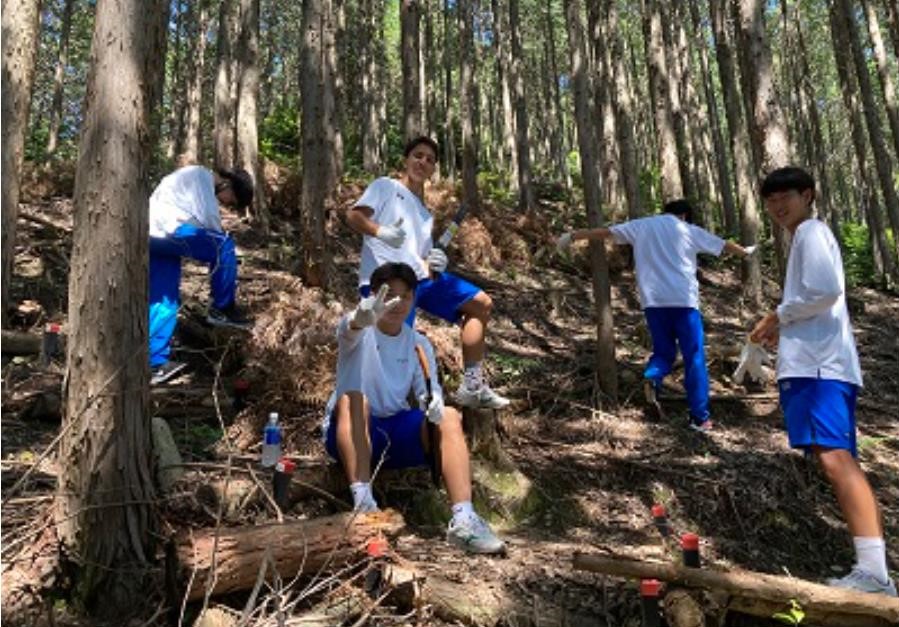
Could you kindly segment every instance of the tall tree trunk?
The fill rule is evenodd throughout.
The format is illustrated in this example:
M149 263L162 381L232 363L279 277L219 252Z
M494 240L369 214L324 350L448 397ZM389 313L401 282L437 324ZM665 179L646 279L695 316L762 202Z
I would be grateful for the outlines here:
M420 0L400 0L401 46L403 101L403 122L404 140L409 140L422 133L421 122L422 110L419 62L420 48L419 26L420 22Z
M2 174L2 254L2 302L0 306L0 323L5 328L7 323L9 287L14 264L16 231L25 133L27 128L39 35L40 0L6 0L2 6L2 89L0 95L2 102Z
M604 221L601 208L602 193L597 160L591 105L589 101L590 92L589 81L590 69L586 52L583 20L580 0L564 0L571 65L571 73L576 123L584 189L584 197L589 225L593 228L602 226ZM590 245L591 268L596 314L597 336L596 373L600 389L606 398L613 404L617 403L618 382L615 356L614 333L608 265L603 243L594 241Z
M750 143L748 131L737 83L734 79L736 75L731 34L727 27L725 7L721 4L727 0L709 0L710 16L713 27L717 64L724 97L725 109L734 160L734 168L738 201L741 209L740 222L741 241L745 247L758 243L760 227L760 210L756 193L754 169L749 147ZM746 298L757 307L762 305L761 267L758 254L742 261L742 276Z
M456 152L454 119L452 71L453 67L453 60L450 52L451 30L452 21L450 17L451 10L451 0L444 0L443 9L443 33L444 45L442 58L444 73L444 99L445 119L443 136L444 160L446 167L446 176L451 182L455 182L456 172ZM458 3L455 3L455 9L458 10Z
M899 160L899 109L893 79L895 70L890 68L890 64L881 34L876 9L871 0L862 0L867 20L868 28L875 58L892 137L895 157ZM895 53L899 56L899 50Z
M59 456L61 471L55 503L57 530L78 570L77 589L84 604L102 616L123 616L142 606L150 580L149 566L154 557L151 533L155 526L148 391L147 343L148 171L153 134L149 123L161 77L159 19L162 2L147 3L137 0L100 0L97 4L84 121L74 193L74 231L69 290L69 322L64 421Z
M183 135L183 145L179 156L189 163L198 163L200 159L200 124L202 101L202 89L204 70L204 64L209 14L209 7L206 0L190 4L191 19L189 21L192 30L190 34L191 46L191 52L188 56L188 79L185 86L185 96L184 100L185 110L185 121Z
M58 137L62 119L65 76L68 63L69 43L73 10L76 0L64 0L56 62L54 71L52 103L48 128L48 137L46 147L47 156L52 156L56 151L58 144Z
M492 0L492 6L494 30L494 44L496 52L495 68L500 91L502 106L502 143L503 149L500 154L504 156L501 163L509 165L505 169L506 178L511 192L519 194L518 166L518 156L516 142L516 134L515 113L513 109L513 99L510 87L510 75L512 71L511 67L513 62L509 43L506 39L508 30L507 23L503 16L508 14L503 11L502 0Z
M662 201L665 202L684 197L684 191L678 159L677 143L668 89L669 79L662 30L662 18L658 0L642 0L644 28L652 105L654 114L656 144L660 169Z
M888 23L888 28L893 45L893 50L894 56L899 56L899 0L885 0Z
M728 234L736 234L738 230L738 220L729 167L730 154L724 139L719 116L717 99L709 68L708 49L706 43L706 39L700 18L698 0L689 0L692 26L692 40L697 50L700 66L700 70L714 149L713 160L716 164L718 189L721 195L724 232Z
M517 185L519 209L529 212L535 208L536 204L532 180L531 169L529 126L527 104L524 92L524 82L522 66L524 53L521 42L520 31L519 5L518 0L509 0L509 31L511 51L510 66L510 79L512 84L515 118L515 139L514 143L516 154L513 162L517 170Z
M616 127L620 170L628 212L628 219L640 218L646 207L641 193L634 135L633 103L626 77L626 68L624 64L624 52L619 27L617 5L614 0L603 0L603 19L607 22L604 30L612 45L605 47L605 59L613 85L609 90L612 106L616 119Z
M459 15L460 79L460 116L462 135L462 181L463 201L470 210L478 211L479 207L479 194L477 184L477 162L478 150L475 133L476 100L477 96L474 83L475 61L473 36L473 19L477 0L459 0L457 7Z
M422 79L423 105L424 109L423 118L423 123L426 129L426 134L430 137L436 137L439 112L438 100L439 88L439 77L437 56L438 50L435 38L434 17L434 11L431 4L439 0L426 0L426 9L424 17L423 46Z
M330 251L327 245L327 219L335 179L334 160L334 99L328 83L333 81L332 58L327 49L334 46L334 18L331 0L309 0L303 4L303 38L301 81L302 113L302 153L303 175L300 213L301 217L302 256L301 275L307 285L327 288L330 268Z
M760 159L758 180L774 169L788 165L792 159L783 112L774 86L773 65L764 25L764 17L766 4L764 0L734 0L738 5L739 17L737 42L740 48L741 74L749 88L752 113L750 120L750 135ZM786 273L787 241L782 228L772 223L772 230L775 240L775 251L780 280Z
M378 17L382 12L381 0L363 0L361 8L361 18L363 22L363 35L361 44L363 48L362 88L363 122L362 140L363 168L368 174L379 174L382 170L382 163L380 152L381 119L378 114L378 107L376 86L378 82L377 67L377 46L382 45L378 36Z
M183 97L184 93L184 86L180 79L182 75L181 65L182 61L182 36L186 11L182 0L174 0L174 42L171 48L172 56L172 63L171 72L173 79L168 87L169 91L168 133L162 138L167 159L174 159L182 148L179 144L183 139L184 115Z
M570 189L572 184L567 165L567 155L569 143L565 140L567 135L559 81L558 57L556 47L556 36L553 17L552 0L546 0L544 25L549 67L549 78L552 86L553 110L555 117L555 132L551 136L550 141L557 175L565 184L566 188Z
M881 124L872 88L867 65L849 0L834 0L834 8L837 12L837 18L844 28L855 69L855 73L862 102L862 109L874 158L875 166L888 216L894 234L899 234L899 199L893 179L893 163L888 152L883 138ZM895 240L896 250L899 250L899 236Z
M232 168L235 161L235 105L232 86L237 78L233 75L234 41L237 29L236 24L237 19L236 0L221 0L218 30L216 59L217 63L214 97L214 163L217 168Z
M896 285L899 278L899 266L894 248L889 246L877 194L877 187L871 176L867 156L867 145L859 99L858 65L853 70L852 63L845 53L846 49L852 47L850 40L851 31L846 23L846 14L840 4L842 0L838 0L831 5L830 21L833 47L844 104L847 110L858 169L858 175L862 182L864 198L861 202L875 246L880 252L885 272ZM866 76L867 68L862 65ZM875 150L875 161L878 154Z
M333 149L331 153L332 158L329 171L330 179L329 189L334 190L337 186L343 174L344 162L344 147L343 130L345 86L341 60L350 56L346 53L346 0L332 0L332 21L333 27L330 31L331 37L327 42L326 59L330 74L329 82L326 86L326 94L329 101L334 101L330 104L333 121L330 127L333 137Z
M260 0L240 0L240 33L238 41L238 65L239 69L238 84L237 119L237 163L252 176L256 190L254 196L253 205L263 233L268 232L270 219L266 199L262 164L259 157L258 142L258 104L260 77L259 64L259 47L258 40L259 32Z

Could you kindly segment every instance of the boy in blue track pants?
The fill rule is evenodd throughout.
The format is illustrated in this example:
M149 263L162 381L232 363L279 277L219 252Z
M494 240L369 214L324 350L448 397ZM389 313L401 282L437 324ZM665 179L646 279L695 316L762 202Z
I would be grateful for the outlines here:
M661 414L656 394L663 378L670 373L679 347L684 359L685 383L690 415L690 427L704 432L712 427L709 408L709 384L704 352L704 335L702 319L699 309L699 290L696 275L698 253L705 253L720 256L723 251L743 257L753 253L756 246L744 247L725 240L691 223L692 209L687 200L675 200L664 205L664 214L637 219L607 228L577 230L564 233L558 240L559 250L567 250L575 239L602 240L610 238L621 244L629 244L633 247L637 281L641 303L652 339L653 351L644 372L644 388L650 408Z
M149 231L150 235L149 292L149 345L151 384L158 384L169 380L184 368L185 364L170 359L171 341L176 325L180 301L179 292L182 256L209 264L211 299L207 319L213 325L247 328L248 322L235 304L237 277L237 262L234 241L223 231L218 204L239 208L247 207L253 199L253 183L248 173L242 170L212 172L200 166L188 166L179 169L164 178L154 191L150 199Z
M771 172L763 182L761 193L767 211L773 222L790 231L792 238L781 304L757 323L750 336L751 341L778 346L777 375L781 403L790 445L814 456L831 485L853 538L857 561L850 573L842 578L828 580L829 585L897 597L897 590L888 572L881 514L871 486L857 460L855 410L857 394L862 384L862 375L845 297L845 285L840 248L830 229L822 222L812 217L815 188L814 177L799 167L786 167Z

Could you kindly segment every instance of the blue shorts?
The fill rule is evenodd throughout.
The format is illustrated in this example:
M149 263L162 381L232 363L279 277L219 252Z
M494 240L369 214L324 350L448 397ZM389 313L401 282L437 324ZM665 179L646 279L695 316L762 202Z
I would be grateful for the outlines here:
M372 447L371 470L375 470L383 455L385 459L381 467L390 469L409 468L429 465L429 459L423 448L421 437L422 426L426 418L423 412L417 408L402 411L389 417L382 417L369 416L369 431ZM328 453L334 460L340 460L336 437L337 423L336 417L332 416L326 433L325 444Z
M463 305L474 298L482 289L462 278L447 272L436 274L435 279L424 279L419 281L416 289L415 304L406 320L409 326L414 327L416 309L420 308L430 314L452 323L457 323L461 317L459 310ZM369 285L362 285L359 293L366 298L371 292Z
M857 457L856 440L855 407L858 389L855 385L837 380L810 378L787 378L779 381L780 400L791 447L809 450L814 446L831 449L847 449L853 457Z

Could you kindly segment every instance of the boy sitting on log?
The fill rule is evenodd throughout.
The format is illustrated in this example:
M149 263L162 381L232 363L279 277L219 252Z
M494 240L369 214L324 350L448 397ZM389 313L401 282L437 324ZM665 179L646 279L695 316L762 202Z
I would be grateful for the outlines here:
M404 468L428 465L430 457L441 471L452 506L453 515L447 531L447 541L475 553L496 553L504 551L504 544L472 507L469 454L462 427L461 415L456 409L444 406L443 393L438 380L433 348L426 338L404 322L413 307L418 279L411 267L403 263L386 263L376 269L370 278L371 295L363 298L357 308L342 318L337 328L338 344L337 385L327 405L324 423L324 437L327 452L342 464L350 484L355 510L363 512L376 511L378 507L371 489L372 466L381 463L384 468Z
M795 166L772 171L763 182L761 192L768 213L774 223L790 231L792 238L781 304L756 324L749 340L778 346L777 375L781 404L791 447L803 449L816 458L832 487L852 535L856 553L856 565L846 577L828 580L834 586L897 596L896 588L887 571L885 545L880 513L872 488L857 461L855 411L857 393L862 384L860 365L845 298L845 285L840 248L830 229L822 222L812 217L815 188L814 178L807 172Z

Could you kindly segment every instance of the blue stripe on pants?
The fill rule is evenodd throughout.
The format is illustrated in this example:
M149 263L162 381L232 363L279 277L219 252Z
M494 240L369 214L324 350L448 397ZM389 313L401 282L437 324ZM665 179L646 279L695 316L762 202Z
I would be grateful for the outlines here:
M180 301L179 294L181 258L188 257L208 264L210 268L211 305L221 310L231 306L235 301L237 276L237 262L234 242L227 234L207 230L191 225L182 225L172 234L165 238L150 237L149 290L149 305L150 366L155 368L169 360L171 339L175 329Z
M685 307L651 307L644 310L653 343L653 352L644 371L644 377L658 383L670 372L679 347L684 359L685 377L685 385L691 417L701 423L709 418L709 388L708 375L704 354L704 334L701 314L697 309Z

